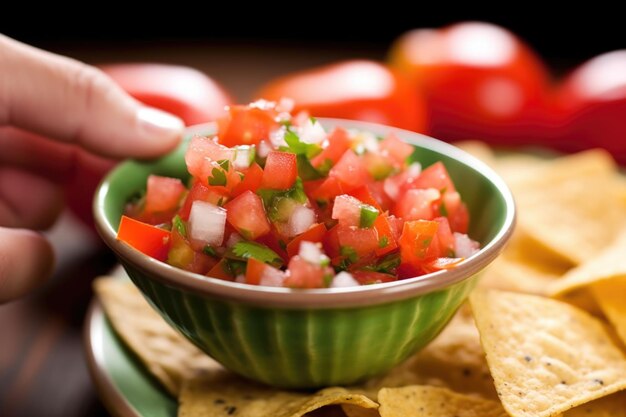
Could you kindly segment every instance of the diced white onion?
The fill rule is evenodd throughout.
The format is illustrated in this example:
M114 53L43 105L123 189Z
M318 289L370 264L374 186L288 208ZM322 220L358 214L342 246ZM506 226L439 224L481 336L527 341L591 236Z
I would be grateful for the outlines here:
M226 210L222 208L207 202L197 200L192 203L189 219L190 238L212 246L220 246L223 242L226 218Z
M272 147L267 141L263 140L261 140L258 145L257 150L258 155L262 158L268 157L267 156L272 149Z
M285 137L286 129L283 125L279 128L272 130L269 135L269 140L273 148L277 149L281 147L285 147L288 145L287 144L284 138Z
M244 275L242 274L240 274L235 277L235 282L240 283L246 283L246 280Z
M385 192L392 200L396 200L398 198L399 194L400 184L395 177L389 177L385 179L383 184L383 188Z
M237 243L243 240L243 237L237 233L236 232L232 232L226 242L226 246L229 248L233 246Z
M238 146L235 151L235 156L233 162L234 167L239 170L245 169L249 167L252 161L252 153L254 148L246 145Z
M259 285L275 287L282 287L284 283L285 278L285 274L281 271L272 267L267 266L263 271L261 275Z
M480 248L479 243L471 239L468 235L456 232L454 233L454 237L455 257L468 258L478 252Z
M317 144L323 142L327 136L325 131L321 124L317 120L313 123L310 117L304 124L300 130L300 140L305 143L312 144Z
M414 178L418 177L421 173L422 168L420 163L418 162L412 162L414 163L410 164L407 170L408 177L413 178Z
M279 112L285 112L290 113L293 109L295 105L295 101L291 98L286 97L282 97L278 102L276 106L276 110Z
M302 205L298 205L293 211L289 219L288 224L288 231L289 237L293 237L306 231L315 223L316 219L315 212L311 209Z
M379 153L379 142L375 135L369 132L362 132L359 137L363 146L367 151L375 153Z
M343 271L337 274L333 279L330 286L332 288L338 288L347 287L358 286L359 284L350 273Z
M326 259L328 258L322 252L319 245L315 243L307 241L302 241L300 244L299 255L301 258L313 264L317 265L321 264L325 257Z

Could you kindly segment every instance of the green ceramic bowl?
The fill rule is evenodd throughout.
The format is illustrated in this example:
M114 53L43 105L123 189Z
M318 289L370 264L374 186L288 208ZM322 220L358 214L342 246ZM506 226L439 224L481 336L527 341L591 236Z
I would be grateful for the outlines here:
M105 178L95 195L94 208L97 228L103 239L114 251L129 275L155 309L176 329L212 357L236 373L275 386L291 388L309 388L340 384L351 384L386 371L426 345L441 331L476 284L480 271L496 258L513 232L515 213L513 198L503 181L484 164L453 146L416 133L393 129L399 137L414 146L416 159L425 167L441 159L448 169L471 214L470 236L482 243L481 251L453 269L395 282L351 288L304 290L255 286L224 281L184 271L153 259L116 240L116 232L125 202L138 191L144 189L148 175L155 174L184 178L188 177L183 158L186 143L172 153L158 160L145 162L129 161L122 163ZM327 128L337 125L370 131L383 136L392 128L367 123L330 119L321 119ZM209 125L199 128L210 134Z

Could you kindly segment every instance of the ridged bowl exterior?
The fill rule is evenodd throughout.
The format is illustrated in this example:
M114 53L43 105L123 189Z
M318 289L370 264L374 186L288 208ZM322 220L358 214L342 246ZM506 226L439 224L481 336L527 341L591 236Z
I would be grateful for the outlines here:
M471 214L470 235L481 242L482 248L479 253L451 270L385 284L370 285L347 289L299 290L269 288L228 282L183 271L145 256L115 238L124 205L133 194L144 188L149 174L167 175L185 179L188 174L183 161L184 145L158 161L128 161L120 165L105 178L94 199L94 213L98 230L103 239L115 252L128 274L154 308L176 329L208 354L234 372L271 385L292 388L307 388L353 383L386 371L430 342L443 328L476 284L481 270L497 257L512 233L515 217L514 201L502 180L483 164L448 144L414 133L366 123L328 119L319 119L328 127L338 124L371 131L383 136L389 129L416 148L415 158L427 166L439 160L444 162Z
M346 385L386 371L426 345L442 330L475 285L476 276L441 290L399 301L363 307L318 309L277 309L204 297L166 285L127 264L126 271L148 300L168 322L208 354L234 372L270 385L288 388L312 388L330 385Z

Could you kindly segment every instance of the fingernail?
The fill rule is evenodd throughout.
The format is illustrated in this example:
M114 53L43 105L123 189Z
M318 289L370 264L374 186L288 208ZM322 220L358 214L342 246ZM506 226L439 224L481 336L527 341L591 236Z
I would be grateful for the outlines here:
M184 124L181 119L163 111L153 108L147 107L143 107L137 110L137 117L140 127L146 134L158 136L179 134L184 129Z

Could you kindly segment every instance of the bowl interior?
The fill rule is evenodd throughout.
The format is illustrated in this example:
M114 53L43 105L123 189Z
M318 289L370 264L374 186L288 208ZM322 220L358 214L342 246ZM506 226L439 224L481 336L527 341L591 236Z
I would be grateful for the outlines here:
M392 129L399 137L415 146L415 151L411 158L426 167L438 161L443 161L470 212L470 226L469 235L484 247L498 235L511 217L512 205L507 191L503 194L502 181L483 164L464 152L450 145L420 134L368 123L319 118L326 127L331 129L334 124L372 131L376 134L383 135ZM190 177L183 162L187 143L193 134L211 135L214 131L214 125L208 124L197 128L187 135L179 147L169 154L156 160L146 161L138 161L132 160L121 163L106 177L96 201L96 210L101 210L106 228L115 235L126 203L130 198L145 190L147 177L152 174L176 177L185 181Z

